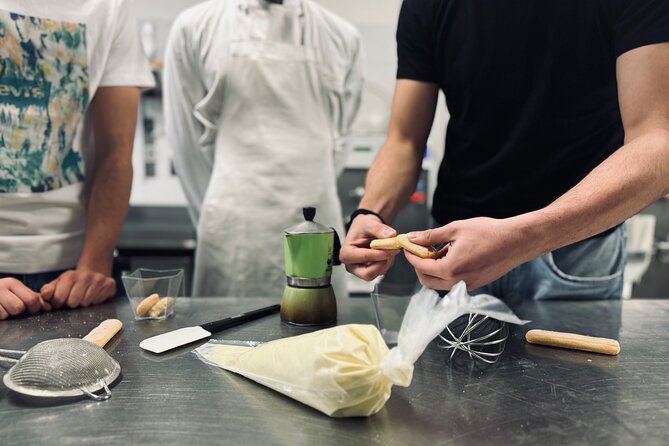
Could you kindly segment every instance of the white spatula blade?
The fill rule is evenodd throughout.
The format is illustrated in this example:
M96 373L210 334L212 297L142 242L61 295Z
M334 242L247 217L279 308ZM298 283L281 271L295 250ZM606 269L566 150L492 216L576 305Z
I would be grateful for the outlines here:
M140 347L145 350L155 353L161 353L196 341L210 337L211 333L199 326L187 327L179 329L145 339L140 343Z

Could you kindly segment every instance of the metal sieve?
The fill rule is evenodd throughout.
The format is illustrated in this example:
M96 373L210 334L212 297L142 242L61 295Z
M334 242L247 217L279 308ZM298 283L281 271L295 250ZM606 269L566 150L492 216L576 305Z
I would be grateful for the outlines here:
M107 399L111 397L109 386L120 375L121 367L104 349L89 341L77 338L65 338L45 341L38 344L26 352L10 350L0 350L0 355L22 355L20 359L2 357L2 361L14 364L4 376L3 382L9 389L22 394L39 397L71 397L84 395L98 401ZM101 394L96 394L101 390L105 391Z

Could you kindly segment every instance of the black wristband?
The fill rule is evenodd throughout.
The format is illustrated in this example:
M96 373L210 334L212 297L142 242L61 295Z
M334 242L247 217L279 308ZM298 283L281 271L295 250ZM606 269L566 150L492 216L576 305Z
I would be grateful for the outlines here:
M360 209L355 210L350 216L345 226L346 232L348 232L353 221L357 216L362 215L373 215L377 217L384 224L386 223L385 222L383 218L378 214L370 210L360 208Z

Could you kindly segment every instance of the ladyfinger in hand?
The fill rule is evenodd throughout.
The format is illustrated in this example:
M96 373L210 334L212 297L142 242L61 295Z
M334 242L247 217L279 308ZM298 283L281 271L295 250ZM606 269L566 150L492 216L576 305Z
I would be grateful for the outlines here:
M403 248L395 236L391 238L383 239L377 239L370 242L370 248L374 249L385 250L397 250Z
M416 244L408 240L407 234L401 234L396 237L400 244L402 248L419 257L423 258L438 259L438 251L431 246L426 247L421 245Z

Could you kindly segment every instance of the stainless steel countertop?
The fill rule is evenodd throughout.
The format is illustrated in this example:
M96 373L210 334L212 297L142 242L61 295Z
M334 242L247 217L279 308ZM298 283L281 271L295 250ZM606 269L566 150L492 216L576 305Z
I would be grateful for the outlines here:
M669 301L657 300L534 303L525 305L518 314L535 322L514 330L501 361L493 366L478 366L467 360L452 362L433 343L417 363L411 387L396 388L383 411L366 419L334 419L239 376L207 366L191 354L192 346L158 357L140 350L137 343L146 337L183 326L194 325L277 302L272 299L196 298L178 300L176 316L166 321L133 321L130 307L124 299L89 309L62 311L0 322L0 348L26 349L40 341L58 337L83 336L103 319L117 317L125 323L123 332L106 347L122 366L123 379L113 389L113 398L103 402L80 401L61 405L34 405L0 385L0 443L13 446L40 444L161 444L241 444L388 445L423 444L669 444ZM617 358L525 344L523 335L529 328L544 328L618 338L623 350ZM303 333L307 330L281 324L277 316L270 317L214 335L218 339L267 340ZM365 323L373 321L370 301L366 299L339 301L340 323Z

